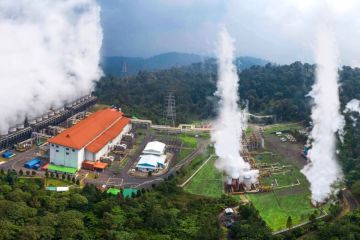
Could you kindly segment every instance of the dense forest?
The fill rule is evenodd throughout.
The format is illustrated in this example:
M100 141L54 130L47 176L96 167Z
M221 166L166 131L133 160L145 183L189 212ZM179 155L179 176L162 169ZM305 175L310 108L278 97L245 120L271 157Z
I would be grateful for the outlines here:
M25 240L50 239L117 239L126 240L130 239L139 240L201 239L206 240L223 238L225 233L218 222L217 215L227 206L235 206L236 201L230 197L224 196L218 199L208 198L187 194L177 187L174 177L155 187L151 191L143 189L131 198L124 199L103 193L90 184L81 189L60 193L46 191L41 180L17 176L15 172L2 172L0 174L0 239L21 239ZM245 232L254 239L271 239L271 233L252 206L240 206L241 223L230 232L239 239Z
M360 235L360 211L356 211L341 219L332 221L329 225L313 218L310 225L287 233L283 235L272 235L271 231L260 217L256 209L250 204L238 206L238 220L227 230L221 226L218 220L219 213L227 206L236 206L237 202L232 197L212 198L197 196L186 193L180 188L176 186L176 178L173 177L149 190L142 189L138 194L126 199L106 194L92 185L87 185L82 189L73 189L69 192L57 192L45 191L42 179L19 176L14 172L10 171L6 173L0 171L0 238L6 240L18 239L22 240L59 239L77 239L90 240L94 239L125 240L153 240L194 239L201 240L224 239L228 238L233 239L272 240L295 239L307 232L311 232L311 239L358 239ZM330 215L331 219L335 219L335 215Z
M120 77L106 76L97 83L95 93L99 97L101 102L121 106L129 114L159 122L163 119L164 105L164 99L170 90L176 96L177 122L188 122L194 120L207 119L214 116L217 102L214 96L216 89L216 66L212 64L199 64L153 72L140 71L137 75L129 77ZM308 94L314 81L314 65L296 62L289 65L278 65L268 64L264 66L253 66L240 72L240 96L244 104L248 103L249 111L258 114L275 114L277 121L299 121L308 120L311 103ZM343 105L351 99L360 97L360 69L347 67L343 67L340 71L340 92Z

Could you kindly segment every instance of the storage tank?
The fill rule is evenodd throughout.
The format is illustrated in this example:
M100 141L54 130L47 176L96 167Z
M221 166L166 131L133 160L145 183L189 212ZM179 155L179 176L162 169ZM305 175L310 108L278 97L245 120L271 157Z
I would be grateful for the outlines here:
M28 121L29 125L33 125L36 124L36 119L34 118L29 120Z
M73 106L71 105L73 104L69 103L65 105L67 109L68 108L71 108Z
M36 120L36 122L40 122L44 119L42 117L38 117Z
M246 189L249 190L251 189L252 181L252 176L250 175L246 175L245 174L243 183Z
M17 128L16 127L12 127L9 129L9 133L13 133L17 131Z

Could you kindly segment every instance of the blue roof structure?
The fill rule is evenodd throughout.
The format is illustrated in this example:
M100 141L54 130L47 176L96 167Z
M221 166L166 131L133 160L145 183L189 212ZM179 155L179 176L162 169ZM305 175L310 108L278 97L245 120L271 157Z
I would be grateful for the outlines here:
M30 169L34 167L35 165L40 164L40 160L36 158L33 159L28 161L24 164L24 167L29 168L30 168Z

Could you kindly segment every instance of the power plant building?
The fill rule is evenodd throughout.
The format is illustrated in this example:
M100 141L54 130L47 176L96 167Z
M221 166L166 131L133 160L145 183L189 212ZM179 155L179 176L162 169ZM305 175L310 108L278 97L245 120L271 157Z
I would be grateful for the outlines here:
M115 109L105 109L96 112L91 115L70 128L62 132L49 140L50 148L50 164L80 169L84 160L94 162L100 160L100 158L106 155L110 152L114 145L119 144L124 134L128 133L131 129L130 119L123 116L123 113Z
M142 155L140 155L140 158L136 166L136 167L139 171L146 172L150 172L165 168L167 163L166 162L166 158L167 158L165 154L166 145L164 143L157 141L152 141L147 144L142 152Z

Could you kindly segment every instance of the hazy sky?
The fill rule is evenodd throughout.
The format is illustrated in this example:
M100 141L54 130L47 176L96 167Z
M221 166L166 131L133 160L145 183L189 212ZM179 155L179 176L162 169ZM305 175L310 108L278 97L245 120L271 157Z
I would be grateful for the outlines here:
M343 64L360 65L360 1L351 0L198 0L97 0L103 9L101 14L104 31L103 56L115 56L120 55L145 57L165 52L172 51L195 53L205 55L213 55L218 31L221 26L226 26L231 34L236 40L237 54L259 57L279 63L288 63L297 60L312 62L313 56L312 50L315 32L321 24L327 24L334 32L337 38L340 60Z

